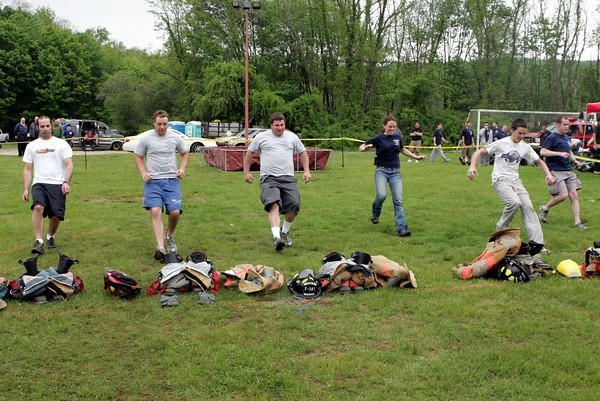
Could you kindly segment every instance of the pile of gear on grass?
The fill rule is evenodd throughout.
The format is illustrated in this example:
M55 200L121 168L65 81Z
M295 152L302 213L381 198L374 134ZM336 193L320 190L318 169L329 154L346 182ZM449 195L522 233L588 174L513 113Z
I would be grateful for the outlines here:
M243 293L258 295L276 293L286 284L284 276L273 267L262 265L240 264L221 272L217 271L205 253L199 251L191 253L185 260L179 255L172 253L165 255L163 268L159 271L157 279L148 287L148 294L153 295L160 295L160 304L164 307L179 306L179 294L188 292L196 295L202 305L216 303L215 295L222 288L237 290ZM295 299L300 300L320 299L324 292L356 293L360 291L384 287L417 288L416 275L406 267L381 255L373 256L363 252L355 252L349 260L338 252L331 252L323 257L321 261L322 265L318 275L311 269L306 269L296 274L287 283L287 287ZM124 273L109 269L104 277L105 287L111 294L124 298L133 298L142 291L136 281Z
M587 249L585 255L585 262L580 265L569 259L561 261L555 269L541 259L543 245L535 243L523 243L520 236L521 232L519 228L506 228L494 232L488 242L484 251L470 263L457 266L452 270L458 278L465 280L476 278L492 278L517 283L524 283L536 278L556 273L569 278L588 277L597 277L600 273L600 241L594 242L594 246Z
M73 265L80 262L59 252L59 259L56 267L51 266L46 269L39 270L38 261L39 253L24 261L19 259L19 264L23 265L25 272L17 279L7 279L0 276L0 309L6 308L5 298L10 298L18 300L31 302L37 304L44 304L50 302L59 302L67 300L72 295L81 292L84 288L83 280L69 271Z
M178 294L188 292L196 295L200 304L211 304L216 302L214 294L219 293L221 287L256 295L276 293L286 284L284 276L272 267L262 265L240 264L221 272L217 271L205 253L198 251L190 254L185 260L178 254L167 254L157 278L148 288L149 295L161 295L160 304L164 307L179 305ZM600 241L596 241L585 253L585 261L580 265L570 259L560 262L555 269L541 260L542 247L537 244L521 243L520 229L508 228L493 233L483 253L468 264L462 264L453 269L456 276L465 280L481 277L521 283L556 272L565 277L600 277ZM348 260L340 252L330 252L322 258L319 273L311 269L305 269L294 275L287 283L287 288L296 300L309 300L321 298L324 292L355 293L383 287L417 288L416 276L406 265L402 265L381 255L372 256L363 252L355 252ZM18 262L25 267L25 273L17 279L11 280L0 277L0 309L6 308L5 297L40 304L63 301L84 289L83 279L69 271L79 261L60 253L57 266L41 270L38 266L38 255ZM124 299L131 299L140 294L142 290L137 281L125 273L109 268L104 276L104 288L111 294Z

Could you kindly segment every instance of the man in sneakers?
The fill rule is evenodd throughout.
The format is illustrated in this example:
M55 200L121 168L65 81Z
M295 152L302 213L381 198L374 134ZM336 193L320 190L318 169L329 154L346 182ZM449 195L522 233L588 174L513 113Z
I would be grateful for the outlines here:
M162 260L167 252L175 254L178 250L173 235L182 212L182 198L179 180L184 179L189 157L189 153L181 137L175 132L167 129L168 125L168 113L163 110L157 110L154 114L153 123L154 129L144 132L142 137L135 150L135 162L144 182L144 208L150 210L153 230L157 245L154 255L155 260ZM163 206L168 217L167 230L165 234L162 217ZM177 166L177 152L182 156L179 168ZM165 241L167 246L165 250Z
M470 180L474 180L478 173L476 166L479 159L484 155L495 155L495 161L492 172L492 184L496 192L505 205L501 216L496 225L496 231L509 227L520 208L525 227L529 237L529 249L531 256L543 250L544 238L540 223L537 218L536 213L529 196L519 176L519 167L522 159L536 164L545 175L545 181L549 186L553 183L554 179L547 166L529 144L523 142L523 136L528 132L526 122L520 118L513 121L511 128L512 133L510 137L489 143L477 151L473 156L467 175Z
M54 237L60 223L64 219L66 207L66 195L70 193L70 182L73 174L72 149L64 140L53 137L50 120L47 116L42 116L38 119L39 133L39 138L30 143L25 150L23 158L25 165L23 172L23 179L24 191L22 196L23 202L28 202L31 194L32 202L32 223L35 240L31 253L41 254L45 253L43 236L44 226L44 218L48 217L50 221L46 238L48 247L56 248Z
M298 153L303 169L303 179L308 183L311 179L307 151L296 134L285 130L285 117L280 113L274 113L270 119L271 129L257 135L251 143L244 159L244 176L247 183L253 183L253 176L250 172L250 168L254 155L260 152L260 180L261 200L265 209L268 213L268 219L273 237L276 251L281 251L285 246L292 247L292 240L289 235L290 226L296 217L300 209L300 195L294 173L293 155ZM280 229L280 214L284 215L284 223Z
M580 216L580 208L578 196L578 192L582 187L581 182L573 172L571 164L579 165L582 163L576 159L571 149L570 138L567 134L570 127L569 120L563 116L558 116L556 122L557 128L557 132L550 134L544 142L540 152L540 156L545 157L547 165L555 179L554 184L549 186L549 193L552 197L547 204L540 206L539 213L539 218L543 223L547 222L548 213L549 209L569 198L574 219L574 227L584 230L589 228L582 223Z

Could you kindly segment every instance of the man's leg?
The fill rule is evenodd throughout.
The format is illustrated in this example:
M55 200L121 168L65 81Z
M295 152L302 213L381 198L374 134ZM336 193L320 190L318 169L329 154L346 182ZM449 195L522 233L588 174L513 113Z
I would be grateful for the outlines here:
M581 222L580 213L580 206L578 196L578 190L574 189L573 189L568 192L568 196L571 202L572 213L574 218L574 223L576 224Z
M32 223L34 235L35 239L38 240L43 239L43 228L44 224L43 217L44 207L41 205L35 205L33 209L32 218Z
M497 223L496 230L509 227L518 210L522 205L521 200L510 183L503 181L499 181L494 184L494 189L504 204L505 205L501 216Z
M544 237L539 219L531 201L528 193L522 184L515 188L516 190L521 202L521 212L524 224L529 237L529 240L538 244L544 244Z
M271 230L275 229L276 227L278 231L279 230L281 221L279 211L280 211L280 207L278 202L273 202L275 203L272 203L269 209L268 215L268 219Z
M167 235L168 237L172 237L175 230L177 226L180 216L180 211L178 210L171 210L168 216L168 222Z
M60 223L60 218L56 216L52 216L54 217L50 218L50 222L48 230L48 235L50 236L54 236L57 231L58 228Z
M164 249L164 225L162 221L162 207L152 207L150 210L152 223L152 227L155 238L157 244L157 248Z
M568 192L563 192L565 193L562 193L552 197L550 201L545 205L542 207L546 210L548 210L552 207L562 202L568 198L569 196Z

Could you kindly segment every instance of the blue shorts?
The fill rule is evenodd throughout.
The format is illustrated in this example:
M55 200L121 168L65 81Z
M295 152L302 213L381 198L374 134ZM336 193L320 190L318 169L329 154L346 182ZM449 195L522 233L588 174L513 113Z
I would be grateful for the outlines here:
M155 207L159 207L168 214L173 210L179 210L182 214L182 198L179 179L175 178L170 178L168 179L153 179L145 183L144 188L144 207L148 210Z

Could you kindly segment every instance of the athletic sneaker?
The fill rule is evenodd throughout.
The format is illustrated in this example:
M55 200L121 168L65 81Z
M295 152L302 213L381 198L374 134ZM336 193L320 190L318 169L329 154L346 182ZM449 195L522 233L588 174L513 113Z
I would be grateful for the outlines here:
M31 253L36 254L44 254L45 252L43 242L36 240L33 245L31 252Z
M370 219L373 224L378 224L379 222L379 217L371 216Z
M165 248L163 247L157 247L155 251L154 256L155 260L160 260L164 259L165 255Z
M541 222L545 223L547 222L548 214L548 210L543 207L545 206L540 206L539 211L539 218Z
M285 244L286 247L292 247L292 245L293 243L291 238L288 233L281 232L281 239Z
M575 222L574 226L581 229L582 230L586 230L590 228L586 226L580 221L576 223Z
M411 236L411 232L405 228L397 233L398 236L403 237L409 237Z
M407 160L407 163L412 163L412 159L408 159L410 160Z
M285 247L285 243L282 239L278 237L274 237L274 241L275 249L276 251L280 251Z
M167 251L170 253L177 253L178 249L173 236L169 237L165 233L165 238L167 245Z
M46 242L49 249L53 249L56 248L55 241L54 237L50 237Z

